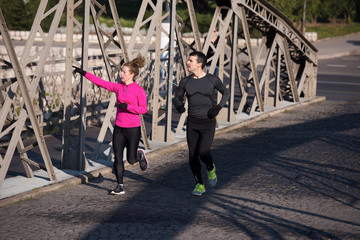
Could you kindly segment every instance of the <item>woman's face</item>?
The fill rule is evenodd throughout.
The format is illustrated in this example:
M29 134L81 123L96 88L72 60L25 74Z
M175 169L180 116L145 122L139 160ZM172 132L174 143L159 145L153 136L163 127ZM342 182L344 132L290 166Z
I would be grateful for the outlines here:
M120 72L121 81L127 84L129 84L133 82L134 73L130 73L130 70L128 66L123 66L122 69L121 74Z

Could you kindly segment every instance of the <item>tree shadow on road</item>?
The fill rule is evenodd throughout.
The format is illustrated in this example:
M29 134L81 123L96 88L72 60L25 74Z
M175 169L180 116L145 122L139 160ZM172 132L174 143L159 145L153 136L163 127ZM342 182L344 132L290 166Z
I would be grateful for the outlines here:
M357 46L360 46L360 41L356 41L350 40L351 41L347 41L347 42Z
M360 113L355 113L280 127L267 126L266 121L259 125L239 129L218 137L214 141L213 153L219 178L217 186L212 189L207 186L207 192L201 197L190 196L194 184L187 161L187 150L182 150L167 154L158 159L150 161L152 167L142 174L130 168L126 176L130 182L129 187L142 187L130 199L122 200L117 210L108 215L104 221L84 235L83 239L105 236L123 239L182 239L186 238L197 239L287 239L291 237L305 239L338 239L359 237L360 223L355 221L352 217L359 215L360 189L359 143L360 129ZM345 212L352 212L350 216L345 216ZM332 215L339 210L339 215ZM330 226L338 226L335 230ZM321 212L323 206L325 212Z

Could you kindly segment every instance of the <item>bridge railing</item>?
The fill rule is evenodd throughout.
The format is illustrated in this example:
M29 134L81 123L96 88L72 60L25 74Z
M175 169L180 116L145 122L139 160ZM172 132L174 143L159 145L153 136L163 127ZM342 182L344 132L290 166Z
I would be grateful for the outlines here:
M181 78L189 74L185 64L188 55L191 51L198 50L205 52L212 51L208 69L209 73L216 73L228 88L231 94L230 99L217 118L218 122L234 122L244 114L249 115L264 111L268 108L277 108L285 101L298 102L302 98L308 98L316 96L317 62L317 51L308 40L297 31L288 18L264 0L228 0L216 8L207 35L209 36L217 29L218 44L211 43L211 37L202 38L203 34L199 32L194 6L190 0L175 1L163 0L159 1L143 0L141 4L132 34L126 42L114 0L109 0L103 4L93 0L63 0L48 10L48 0L42 0L22 53L16 53L10 39L8 29L0 28L2 37L7 39L6 48L9 55L2 58L3 68L11 69L15 75L0 81L0 139L8 141L13 147L9 148L1 155L0 184L4 178L16 148L20 155L28 177L33 177L30 164L48 171L50 180L55 179L41 128L49 120L48 115L53 113L62 123L62 138L63 146L60 167L86 171L90 160L95 161L100 157L104 157L104 149L111 149L109 144L104 141L106 133L112 132L116 98L72 73L74 64L109 81L119 81L119 71L123 63L133 58L139 53L146 57L147 63L137 81L147 90L149 111L142 119L142 135L144 147L149 150L153 142L174 142L177 135L183 135L186 128L186 114L179 115L173 109L171 100ZM32 147L23 145L22 133L27 123L31 129L37 129L38 133L34 139L42 149L42 155L46 166L42 166L27 157L26 152ZM101 127L94 151L89 160L84 151L86 130L90 117L101 116L100 121ZM64 53L51 57L51 49L56 47L53 41L62 15L66 10L67 22L66 44ZM90 21L94 24L100 57L93 59L89 56L90 42ZM111 31L103 27L99 21L104 14L113 19L114 27ZM256 27L263 34L260 43L253 44L250 28ZM47 17L54 18L49 30L45 35L40 23ZM185 20L175 13L178 7L188 9L188 16ZM83 23L79 22L74 15L82 11ZM82 39L75 36L75 27L81 29ZM78 134L75 138L70 132L74 129L79 129ZM52 65L61 66L61 71L53 70ZM112 160L111 150L105 157ZM190 36L184 32L186 28L191 30ZM60 112L62 120L53 112ZM1 19L1 25L6 26L5 20ZM26 99L26 91L30 94Z

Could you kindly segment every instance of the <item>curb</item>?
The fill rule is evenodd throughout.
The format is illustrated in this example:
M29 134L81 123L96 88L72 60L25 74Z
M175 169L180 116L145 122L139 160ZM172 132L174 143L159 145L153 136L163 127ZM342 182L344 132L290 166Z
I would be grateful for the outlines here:
M6 198L0 200L0 208L6 206L17 203L23 201L28 200L39 197L51 192L56 191L60 189L69 187L85 183L105 175L112 174L112 168L108 167L103 167L105 168L98 169L91 172L86 173L78 175L78 176L48 185L22 193Z
M328 40L336 39L340 39L341 38L354 36L358 34L360 34L360 32L353 32L355 33L350 33L345 35L339 36L325 38L319 39L315 42L329 41Z
M318 55L318 60L323 60L327 59L336 58L347 56L353 55L360 54L360 49L356 49L356 50L349 51L347 52L337 53L325 55Z
M99 169L79 175L63 181L54 183L40 188L35 189L22 193L6 198L0 200L0 208L6 206L17 203L23 201L35 198L40 197L46 194L60 189L69 187L89 182L100 177L108 175L112 173L112 167L104 167ZM297 108L320 102L321 102L327 99L322 96L318 96L290 106L264 113L247 120L216 130L215 137L226 133L246 126L253 123L273 116L280 113L293 110ZM183 149L187 147L187 143L185 139L165 147L151 151L146 154L149 160L156 159L156 157L178 150ZM132 166L126 163L125 168Z
M272 111L261 114L252 118L233 125L225 127L216 131L215 136L221 135L234 130L244 127L257 121L260 121L273 116L280 113L293 110L297 108L305 106L316 103L321 102L326 100L326 97L322 96L316 96L316 97L309 99L306 100L302 102L297 103L297 104L286 107L280 109L276 109Z

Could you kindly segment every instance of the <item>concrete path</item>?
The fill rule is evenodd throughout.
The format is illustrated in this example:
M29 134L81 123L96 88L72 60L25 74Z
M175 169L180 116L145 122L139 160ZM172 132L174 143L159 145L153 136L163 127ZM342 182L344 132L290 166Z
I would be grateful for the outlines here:
M353 54L360 54L360 31L359 33L351 34L346 36L334 38L332 38L320 40L314 43L314 46L319 50L318 54L318 58L319 60L323 59L334 58L345 56Z

